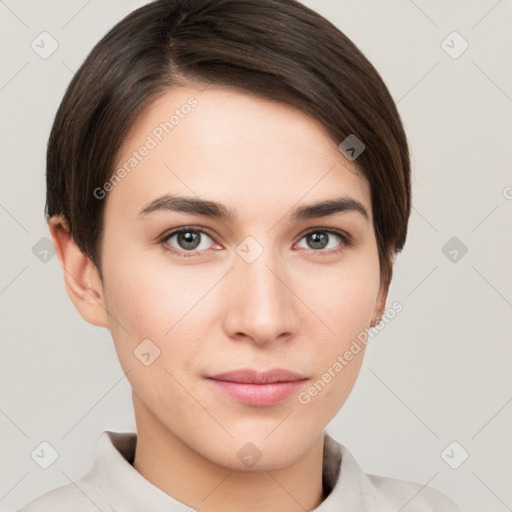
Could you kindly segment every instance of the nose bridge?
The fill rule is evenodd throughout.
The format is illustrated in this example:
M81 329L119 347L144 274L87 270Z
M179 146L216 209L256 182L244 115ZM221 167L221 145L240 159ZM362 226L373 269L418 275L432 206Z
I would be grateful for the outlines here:
M235 301L232 306L230 319L234 322L230 327L238 332L242 332L258 340L269 340L278 336L285 332L290 333L294 328L293 302L294 296L285 284L288 280L286 271L279 253L253 237L246 237L236 249L237 255L235 260L232 278L236 283L237 291L234 295Z
M262 305L272 301L277 301L279 297L283 296L284 290L282 281L274 274L279 272L278 268L282 268L278 253L270 247L268 243L264 245L253 237L247 237L237 248L238 260L236 263L236 273L243 284L244 294L253 298Z

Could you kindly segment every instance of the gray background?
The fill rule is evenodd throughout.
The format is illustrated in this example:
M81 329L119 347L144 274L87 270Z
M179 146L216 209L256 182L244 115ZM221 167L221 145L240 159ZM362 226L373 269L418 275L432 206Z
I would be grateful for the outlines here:
M512 177L511 173L512 71L510 66L512 5L510 0L430 2L417 0L383 1L312 0L303 2L331 20L357 44L381 73L398 105L412 148L414 205L406 249L397 259L388 305L399 300L405 308L370 342L358 382L345 405L328 427L329 433L348 447L367 472L422 482L447 493L465 512L512 510L512 436L511 335ZM89 469L96 455L100 433L105 430L135 431L129 386L118 363L108 331L83 322L66 294L57 257L45 252L44 237L50 237L43 215L45 151L52 120L68 83L91 48L119 20L145 1L52 1L0 0L1 38L1 158L0 218L2 238L0 288L2 337L1 350L1 458L0 511L13 510L51 488L74 481ZM53 445L60 457L47 469L40 468L30 455L44 440ZM455 30L470 44L462 55L453 58L442 48L442 41ZM55 52L44 60L30 45L45 30L59 43ZM454 466L466 450L470 458L453 470L440 455L453 440L461 445L448 453ZM462 41L450 38L451 53L461 50ZM442 247L454 236L456 246Z

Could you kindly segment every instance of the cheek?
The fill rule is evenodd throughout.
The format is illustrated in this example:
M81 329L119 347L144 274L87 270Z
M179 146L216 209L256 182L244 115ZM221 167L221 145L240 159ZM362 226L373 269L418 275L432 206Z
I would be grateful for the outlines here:
M160 363L169 368L178 368L184 372L195 356L204 336L205 325L218 313L213 307L221 301L214 301L215 293L209 292L222 274L213 273L211 269L200 270L199 266L181 270L176 266L172 268L164 258L150 258L134 251L124 251L119 260L113 257L105 258L104 272L105 276L105 297L107 308L111 316L111 331L119 358L125 370L134 364L133 352L144 339L151 339L161 351Z
M197 357L200 335L198 322L188 322L187 311L191 309L189 302L193 299L196 303L199 297L186 298L186 283L167 275L150 265L141 268L129 263L129 258L126 254L121 265L111 267L105 271L105 297L108 310L112 315L111 332L118 359L131 384L132 388L147 405L154 404L154 414L158 414L158 409L169 402L169 396L182 397L179 403L188 404L187 399L177 382L184 382L188 374L194 374L193 363Z
M115 246L105 261L105 287L108 293L106 298L109 304L110 310L116 314L120 323L124 323L127 330L135 334L150 337L162 338L186 313L193 301L197 301L200 292L197 288L200 279L192 281L190 273L180 272L179 267L172 271L163 258L158 259L147 255L143 251L125 250L116 258L116 250Z
M368 326L375 308L378 291L378 281L374 280L368 275L360 275L339 283L337 288L338 292L329 310L337 322L337 326L336 333L343 339L350 337L356 334L362 329Z
M324 330L327 334L318 339L321 349L312 354L316 361L317 376L318 382L311 391L312 396L323 395L317 402L332 402L335 409L344 402L356 380L361 366L366 346L367 332L375 309L379 291L380 281L378 258L372 251L357 256L336 272L331 272L317 283L316 291L308 296L319 317L328 329Z
M316 337L316 350L310 352L310 360L315 371L315 375L309 387L297 396L298 401L304 408L304 412L311 417L321 418L326 423L335 416L348 397L356 382L362 363L366 347L365 332L369 325L373 314L378 291L378 273L377 280L369 268L367 273L363 276L355 274L332 281L329 288L334 293L317 295L315 304L321 314L320 317L328 329L321 329L327 335Z
M308 279L309 285L305 291L307 299L318 315L330 329L333 339L338 341L336 348L340 348L368 326L374 313L379 292L380 280L378 257L371 251L361 251L350 256L338 267L333 267L318 274L314 281Z

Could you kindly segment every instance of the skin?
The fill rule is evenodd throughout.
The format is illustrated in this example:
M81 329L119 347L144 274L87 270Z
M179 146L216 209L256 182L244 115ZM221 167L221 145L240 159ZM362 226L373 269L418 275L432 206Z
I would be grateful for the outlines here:
M261 407L243 404L211 387L204 376L242 368L286 368L309 377L300 390L307 390L348 349L352 341L384 310L388 287L381 286L377 246L374 234L369 185L352 162L346 160L316 120L287 105L258 98L228 87L189 87L166 92L137 119L118 156L119 166L173 110L194 96L199 104L107 195L101 256L103 283L94 264L80 252L60 218L50 220L50 229L62 267L68 293L85 321L110 329L118 356L132 388L138 439L134 468L152 483L181 502L200 511L301 511L315 509L325 497L322 487L323 430L345 402L356 381L365 348L305 406L293 395L280 404ZM236 210L235 222L164 210L139 217L140 209L166 192L216 201ZM371 220L353 210L317 219L290 222L287 216L294 207L340 196L354 198L365 206ZM201 243L193 257L181 257L165 250L165 245L183 253L191 250L175 236L161 243L160 238L181 225L207 229L212 235L200 233ZM319 250L304 233L312 229L339 229L354 237L350 247L334 235L328 235L327 247ZM143 339L150 339L160 349L160 356L146 367L133 353ZM235 250L250 235L264 251L249 264ZM236 453L249 441L261 451L261 459L251 468L243 464Z

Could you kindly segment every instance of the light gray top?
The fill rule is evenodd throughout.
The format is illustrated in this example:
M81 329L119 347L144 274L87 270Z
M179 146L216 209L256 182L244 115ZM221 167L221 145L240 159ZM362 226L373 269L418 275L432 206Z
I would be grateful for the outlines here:
M136 433L106 431L101 434L97 458L89 471L76 481L53 489L29 502L19 512L159 512L194 512L192 508L178 501L151 483L133 468L132 463L134 459L137 437ZM323 485L328 497L312 512L462 512L455 503L441 492L418 483L365 473L347 449L324 431Z

